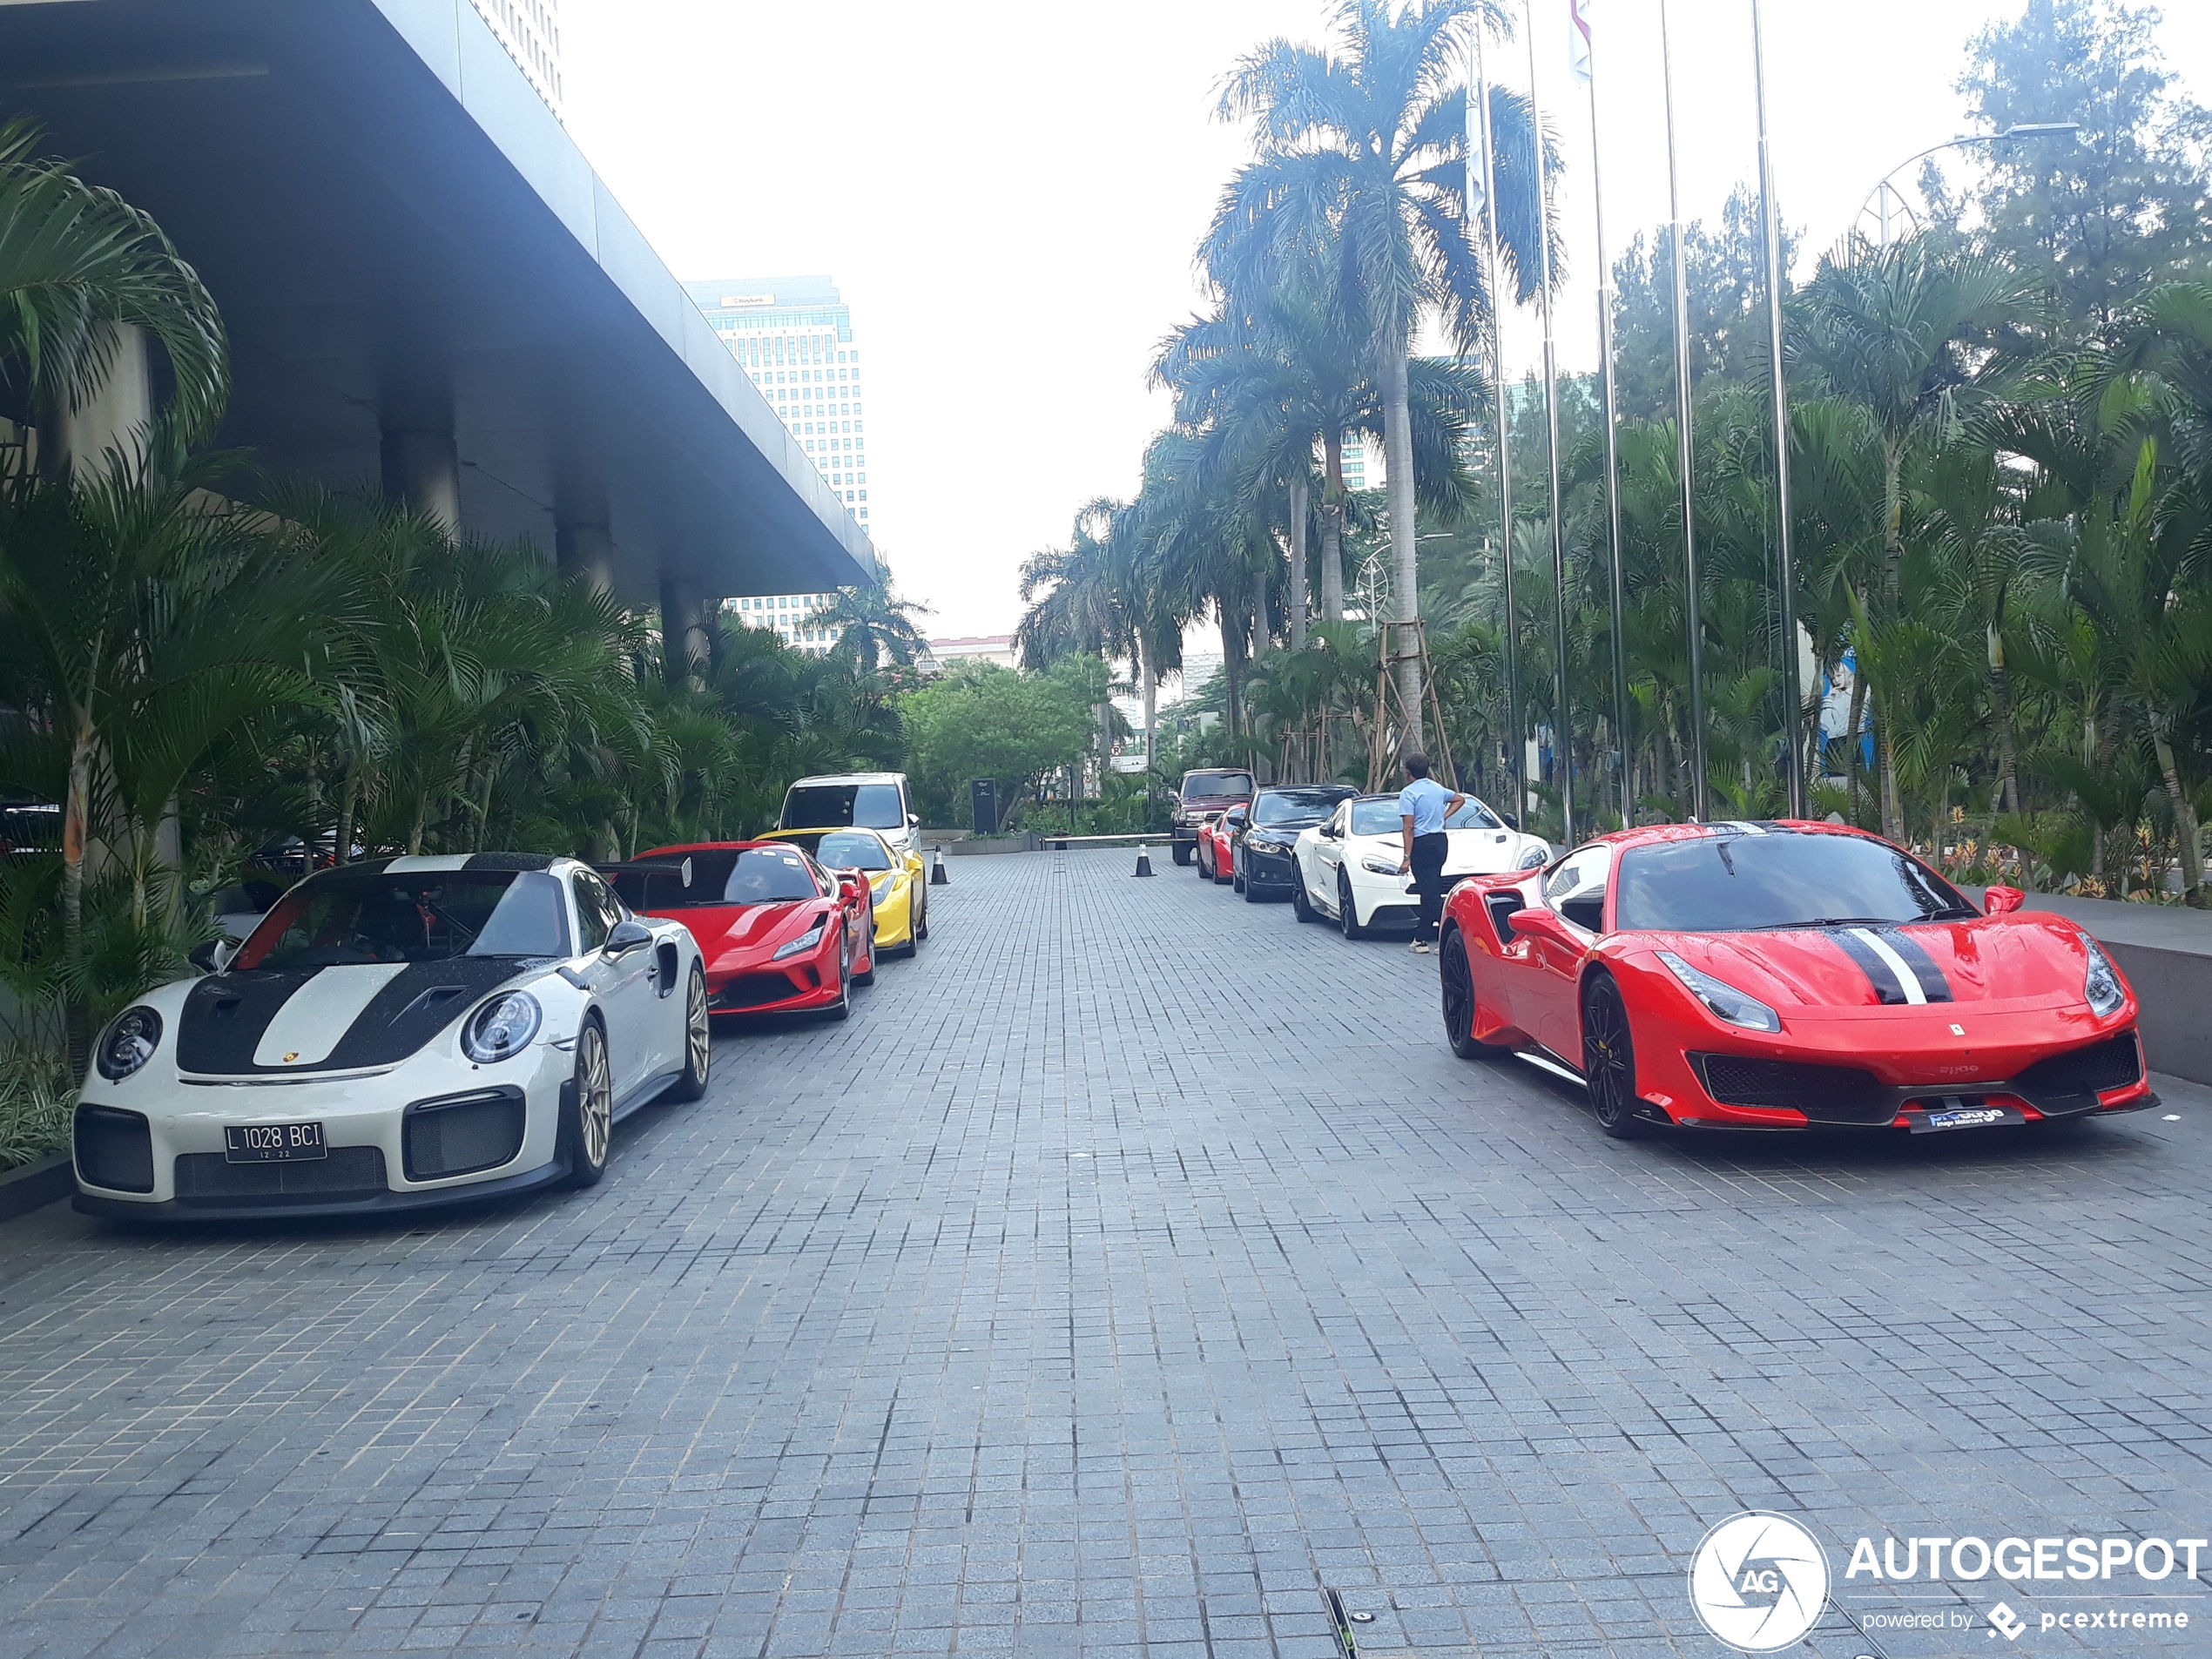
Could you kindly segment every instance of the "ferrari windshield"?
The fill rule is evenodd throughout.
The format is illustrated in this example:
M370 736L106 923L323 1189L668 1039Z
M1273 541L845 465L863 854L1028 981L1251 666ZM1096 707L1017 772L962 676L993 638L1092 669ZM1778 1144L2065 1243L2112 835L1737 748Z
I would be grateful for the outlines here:
M1318 790L1268 790L1257 796L1251 809L1251 820L1256 826L1272 827L1307 826L1325 822L1343 797L1339 792Z
M1616 873L1616 926L1622 930L1711 932L1818 927L1842 923L1907 922L1978 915L1956 890L1921 864L1883 843L1851 835L1780 832L1760 834L1716 835L1635 847L1623 853Z
M565 958L570 952L565 900L559 880L546 872L431 872L392 875L361 871L326 874L296 887L266 915L239 951L235 968L298 970L349 965L438 961L464 956Z
M885 844L876 835L847 830L822 836L815 851L816 860L829 868L883 871L894 867Z
M780 822L782 828L827 828L859 826L880 829L904 829L907 825L898 785L889 783L807 785L792 788L786 798Z
M797 847L774 846L747 848L709 848L658 857L610 873L609 879L618 894L635 910L652 914L687 908L808 900L821 896L804 855Z

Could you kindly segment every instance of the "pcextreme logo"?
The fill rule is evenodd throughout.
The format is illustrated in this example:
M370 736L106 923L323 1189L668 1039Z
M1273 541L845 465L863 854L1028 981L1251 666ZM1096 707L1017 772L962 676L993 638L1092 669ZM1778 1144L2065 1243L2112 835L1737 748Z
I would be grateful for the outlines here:
M1801 1641L1819 1619L1827 1602L1831 1580L1829 1563L1821 1545L1803 1526L1787 1517L1766 1512L1745 1512L1722 1521L1705 1535L1693 1558L1689 1578L1689 1598L1703 1624L1721 1642L1744 1652L1767 1654Z

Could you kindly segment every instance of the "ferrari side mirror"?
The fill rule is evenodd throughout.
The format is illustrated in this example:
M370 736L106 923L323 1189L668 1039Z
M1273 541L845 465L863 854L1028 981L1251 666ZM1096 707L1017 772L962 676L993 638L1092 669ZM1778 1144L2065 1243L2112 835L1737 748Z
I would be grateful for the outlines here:
M1987 914L1993 916L2006 914L2021 909L2025 900L2025 894L2019 888L1998 885L1987 887L1985 896L1985 907Z

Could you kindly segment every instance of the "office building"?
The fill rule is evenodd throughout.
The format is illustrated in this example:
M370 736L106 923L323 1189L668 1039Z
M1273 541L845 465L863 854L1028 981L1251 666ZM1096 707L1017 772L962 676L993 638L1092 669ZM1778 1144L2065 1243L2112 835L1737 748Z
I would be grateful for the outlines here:
M470 0L496 37L557 118L563 113L557 0Z
M833 593L746 597L725 602L725 616L740 624L776 633L784 644L803 655L819 657L827 653L841 636L843 628L821 623L816 613L836 599Z

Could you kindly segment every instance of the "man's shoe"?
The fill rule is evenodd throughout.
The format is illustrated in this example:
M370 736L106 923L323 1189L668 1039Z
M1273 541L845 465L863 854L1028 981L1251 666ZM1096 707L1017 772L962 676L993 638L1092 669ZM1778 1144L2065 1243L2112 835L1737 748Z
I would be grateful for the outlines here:
M1417 940L1412 942L1409 948L1415 954L1430 954L1430 946L1426 941Z

